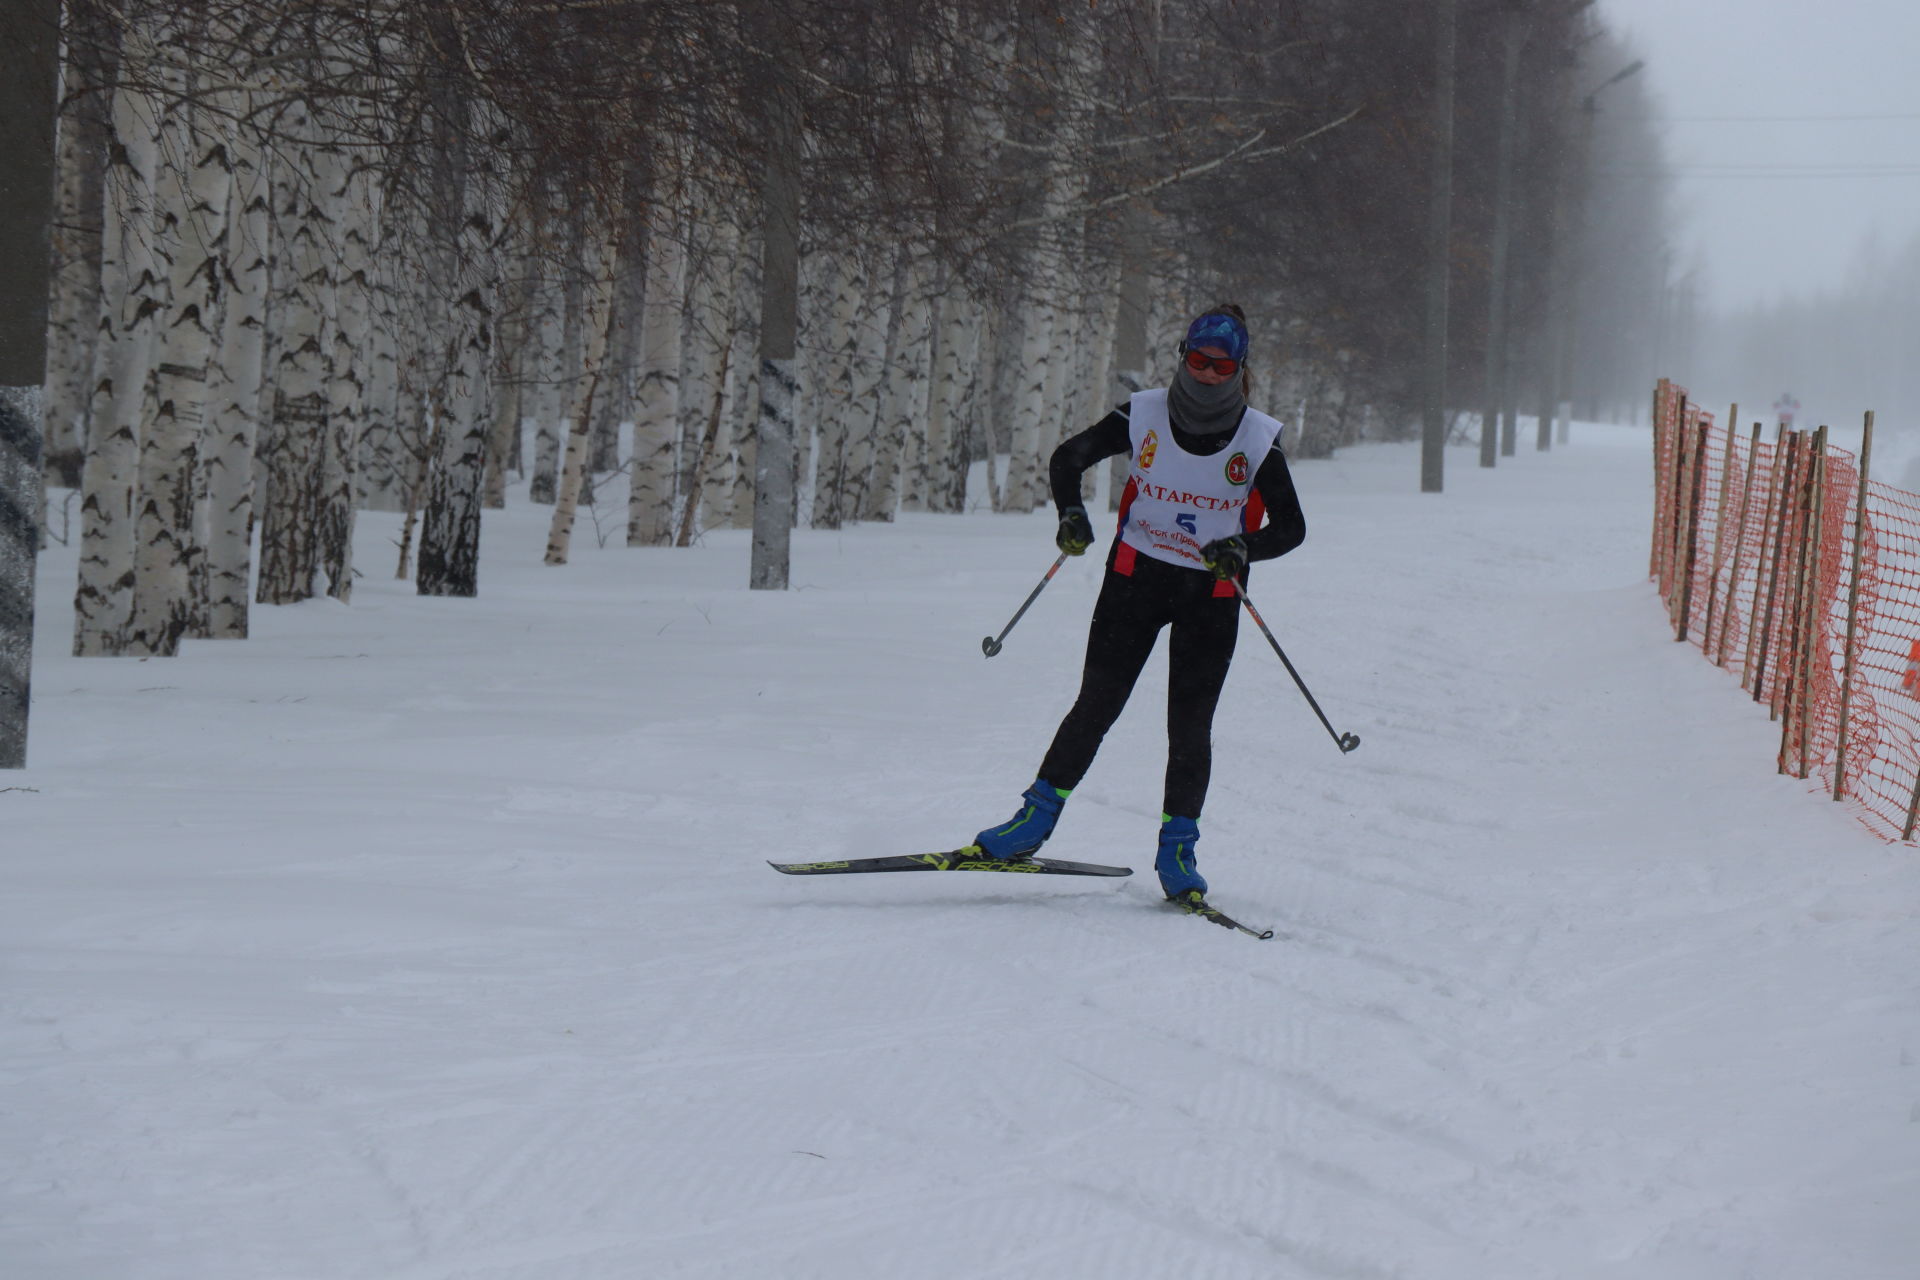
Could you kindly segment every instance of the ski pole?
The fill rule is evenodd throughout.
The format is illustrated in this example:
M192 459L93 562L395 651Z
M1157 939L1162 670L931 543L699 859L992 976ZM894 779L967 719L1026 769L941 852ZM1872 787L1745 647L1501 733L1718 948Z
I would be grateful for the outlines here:
M1056 560L1016 612L998 637L985 637L982 641L983 652L988 659L1001 651L1003 641L1055 574L1065 562L1068 557L1064 551Z
M1237 579L1229 579L1240 600L1261 630L1313 710L1343 753L1353 752L1360 746L1360 738L1353 733L1341 734L1336 731L1244 590Z

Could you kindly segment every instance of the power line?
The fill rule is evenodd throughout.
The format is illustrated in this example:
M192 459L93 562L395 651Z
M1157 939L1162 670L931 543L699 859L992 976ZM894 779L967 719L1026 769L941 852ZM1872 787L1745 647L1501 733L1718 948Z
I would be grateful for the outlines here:
M1779 166L1705 165L1642 166L1609 168L1601 171L1612 175L1642 177L1662 175L1703 178L1816 178L1835 179L1920 176L1920 164L1866 164L1858 166L1783 165Z
M1704 162L1675 164L1667 167L1676 172L1719 173L1792 173L1840 176L1894 172L1902 173L1920 171L1920 160L1912 161L1864 161L1853 163L1786 162L1780 163Z
M1649 115L1617 116L1614 118L1656 123L1809 123L1920 120L1920 113L1896 113L1892 114L1761 116L1661 116Z

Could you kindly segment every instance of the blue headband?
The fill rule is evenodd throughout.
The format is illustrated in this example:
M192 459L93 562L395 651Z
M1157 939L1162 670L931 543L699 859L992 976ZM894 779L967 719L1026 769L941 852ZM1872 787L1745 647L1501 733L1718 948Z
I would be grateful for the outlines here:
M1186 349L1193 350L1203 347L1218 347L1235 361L1245 361L1249 343L1249 337L1245 326L1231 315L1220 313L1207 313L1195 319L1188 329L1185 343Z

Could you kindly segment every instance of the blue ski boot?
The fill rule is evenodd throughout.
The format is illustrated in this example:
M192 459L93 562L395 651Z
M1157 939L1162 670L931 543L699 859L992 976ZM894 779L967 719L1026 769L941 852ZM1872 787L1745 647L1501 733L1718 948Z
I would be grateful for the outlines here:
M1166 896L1170 899L1186 899L1192 892L1204 896L1208 888L1206 880L1197 872L1194 848L1199 835L1196 819L1163 815L1155 866Z
M1010 821L982 831L975 837L975 843L987 856L999 860L1009 860L1031 854L1039 849L1052 832L1070 791L1053 787L1043 780L1037 779L1021 796L1021 806Z

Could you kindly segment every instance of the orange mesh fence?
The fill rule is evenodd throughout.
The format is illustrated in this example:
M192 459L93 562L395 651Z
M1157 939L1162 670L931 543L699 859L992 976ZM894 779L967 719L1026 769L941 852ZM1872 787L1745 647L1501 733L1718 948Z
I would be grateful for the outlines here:
M1654 512L1650 572L1667 602L1676 637L1696 644L1709 660L1733 673L1780 727L1779 770L1821 782L1828 795L1852 801L1865 825L1888 840L1913 839L1920 802L1920 496L1867 479L1863 495L1861 458L1826 443L1826 431L1741 432L1689 403L1684 389L1662 379L1654 399Z

